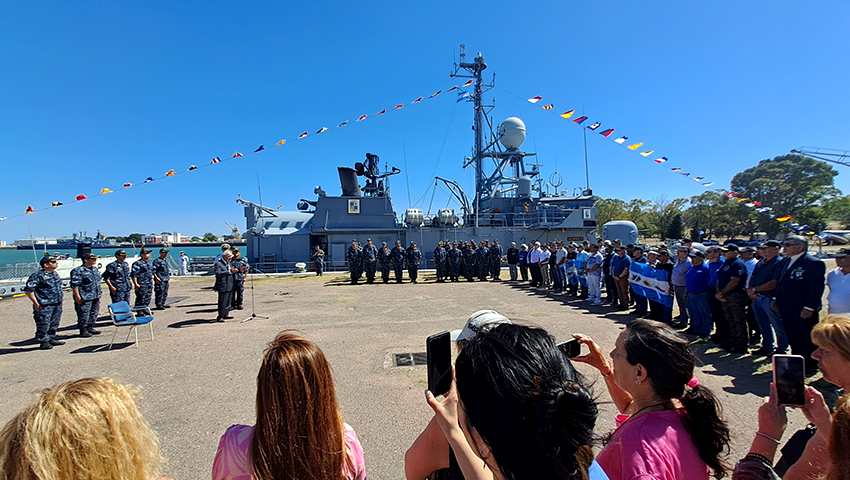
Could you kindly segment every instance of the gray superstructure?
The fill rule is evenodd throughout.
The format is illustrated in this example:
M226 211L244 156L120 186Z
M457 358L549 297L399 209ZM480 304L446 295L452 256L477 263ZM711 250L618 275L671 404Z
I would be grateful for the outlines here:
M296 262L310 263L310 251L318 244L325 252L326 265L331 268L345 267L346 250L353 240L364 243L368 237L378 246L385 241L391 248L398 240L405 246L414 240L424 254L423 267L433 266L432 251L439 241L482 240L498 240L506 248L512 242L529 244L535 241L566 240L571 241L596 240L596 218L595 197L587 187L577 196L544 194L539 174L540 164L524 162L526 158L536 155L519 149L525 138L525 126L519 118L511 117L503 121L496 130L488 128L489 136L485 136L483 129L495 125L488 114L493 107L482 103L482 94L494 85L482 82L482 72L488 67L480 53L468 64L462 49L460 64L456 64L453 76L473 80L468 102L473 104L475 137L472 157L467 157L463 166L475 168L475 193L471 200L457 182L440 177L434 179L444 183L460 206L460 212L450 209L442 209L433 214L409 207L401 218L393 208L389 185L390 177L401 172L394 167L389 171L379 172L377 155L367 154L365 162L355 164L355 168L339 167L341 194L337 196L328 195L321 187L314 188L315 200L300 200L297 211L276 210L241 199L236 200L245 206L247 233L247 256L250 263L265 271L290 271ZM359 177L365 177L365 185L361 187ZM492 171L484 167L492 163ZM484 162L489 157L494 162Z

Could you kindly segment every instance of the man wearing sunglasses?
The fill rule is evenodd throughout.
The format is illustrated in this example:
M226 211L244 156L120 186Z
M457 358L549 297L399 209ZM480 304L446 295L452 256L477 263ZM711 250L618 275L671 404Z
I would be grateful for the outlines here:
M811 340L811 331L820 319L818 313L822 306L821 300L824 292L826 269L825 263L816 257L807 253L809 243L805 237L793 235L786 238L783 244L783 252L786 257L777 267L782 272L779 278L771 307L774 311L778 311L793 354L804 356L807 377L817 372L817 362L810 357L816 348Z
M58 265L56 258L44 256L40 261L41 269L34 273L28 278L24 291L26 295L33 303L33 315L36 325L36 339L40 344L40 348L44 350L51 349L55 346L65 344L65 342L57 339L56 334L61 318L63 294L62 287L62 280L55 271Z

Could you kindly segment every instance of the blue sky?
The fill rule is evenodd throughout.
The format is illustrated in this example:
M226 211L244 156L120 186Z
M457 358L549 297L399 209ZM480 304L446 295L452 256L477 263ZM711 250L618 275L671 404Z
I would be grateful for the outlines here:
M480 50L488 62L485 79L496 73L496 86L484 99L496 98L495 123L513 115L524 119L529 134L523 149L537 153L546 180L556 170L565 179L561 190L584 186L582 129L555 115L571 108L616 131L609 140L589 132L590 185L598 196L624 198L691 197L705 188L669 169L677 166L725 187L736 172L803 145L850 150L850 97L847 93L850 6L845 2L444 2L44 2L3 2L0 12L0 139L4 172L0 216L15 217L31 205L40 212L0 222L0 239L66 235L79 230L117 235L171 231L192 235L228 232L225 221L245 227L237 196L258 201L258 177L265 205L292 210L320 184L329 194L339 194L337 167L361 161L367 151L405 172L392 180L392 193L397 213L423 196L435 175L456 179L472 194L472 171L460 168L472 145L472 105L456 102L454 93L409 106L410 101L461 83L448 77L461 44L466 44L470 60ZM211 157L251 152L263 143L267 151L124 190L122 184L209 164ZM656 152L647 159L611 141L622 134ZM837 164L837 187L850 194L850 170ZM69 205L77 194L96 195L106 186L115 192ZM447 195L438 189L432 209L446 207ZM293 142L305 129L312 134L324 126L330 131ZM404 108L372 119L376 112L405 102ZM671 160L660 167L651 161L662 154ZM523 100L538 95L545 97L537 106ZM365 122L353 123L361 113L371 115ZM342 129L331 128L346 120L353 122ZM418 207L428 209L430 192ZM539 107L553 102L552 113ZM50 209L53 200L67 205ZM287 145L269 148L283 138Z

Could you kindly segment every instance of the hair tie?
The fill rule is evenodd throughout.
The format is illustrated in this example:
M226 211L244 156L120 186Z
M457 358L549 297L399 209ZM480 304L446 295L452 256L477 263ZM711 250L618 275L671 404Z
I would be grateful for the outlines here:
M700 384L700 382L698 378L694 376L688 381L686 385L692 389L696 387Z

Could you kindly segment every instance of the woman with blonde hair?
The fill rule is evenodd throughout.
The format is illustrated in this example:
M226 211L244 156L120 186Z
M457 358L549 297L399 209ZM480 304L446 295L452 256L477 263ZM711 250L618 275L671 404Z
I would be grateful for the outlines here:
M834 480L850 478L850 394L846 394L839 399L835 409L831 414L821 393L810 386L805 386L805 403L800 410L816 428L816 434L806 443L806 447L799 459L789 467L783 478L787 480L813 478L824 478ZM770 398L758 409L758 429L747 456L739 461L732 476L733 480L775 480L779 478L773 468L773 461L787 425L785 406L779 404L776 397L776 387L771 383ZM811 357L818 362L818 368L825 380L847 391L850 387L850 318L840 315L827 315L812 329L811 338L817 348Z
M213 479L229 480L272 479L362 480L366 478L363 451L355 431L344 421L335 393L330 365L317 345L293 333L283 331L267 347L257 379L256 422L255 426L233 425L222 436L213 465Z
M78 479L149 480L157 478L165 461L161 456L158 439L136 407L137 390L106 378L84 378L43 390L36 401L25 408L0 431L0 480L58 479L69 480Z

